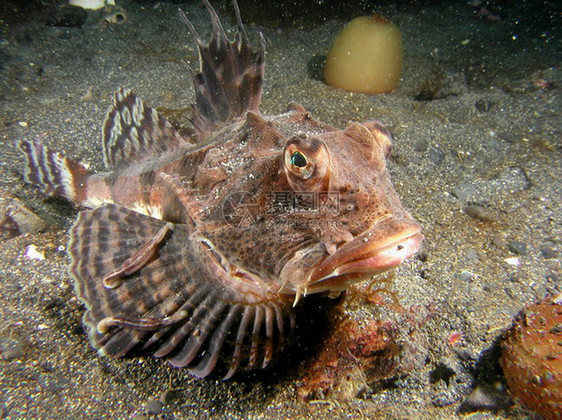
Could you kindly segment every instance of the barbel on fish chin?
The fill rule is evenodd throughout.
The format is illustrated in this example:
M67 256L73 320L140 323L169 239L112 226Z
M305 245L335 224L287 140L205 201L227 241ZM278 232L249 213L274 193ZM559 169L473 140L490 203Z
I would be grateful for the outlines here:
M264 37L256 53L251 49L234 0L238 29L233 41L228 40L217 15L207 0L203 0L213 23L213 35L206 45L181 10L179 14L194 36L200 53L200 70L191 72L195 90L192 121L195 131L193 138L182 137L169 122L127 89L117 90L103 126L102 151L108 172L95 173L34 141L22 140L17 145L26 158L25 179L49 195L63 197L89 210L81 211L70 233L69 251L76 292L87 308L84 318L93 346L110 357L121 357L138 347L150 349L156 357L166 357L174 366L187 367L195 376L206 377L218 366L226 379L237 371L267 367L283 347L296 322L293 307L315 292L337 295L353 283L396 266L416 252L423 238L419 224L404 210L391 183L386 163L391 147L391 133L379 122L350 123L343 131L314 120L302 106L291 103L286 112L275 116L262 115L259 110L264 70Z

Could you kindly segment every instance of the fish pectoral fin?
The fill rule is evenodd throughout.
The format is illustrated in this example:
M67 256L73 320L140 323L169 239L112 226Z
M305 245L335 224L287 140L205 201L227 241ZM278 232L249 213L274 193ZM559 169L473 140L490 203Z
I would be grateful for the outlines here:
M191 228L183 224L170 224L114 204L107 204L96 209L81 212L71 231L69 253L71 258L70 271L75 280L77 294L87 307L84 318L92 344L103 354L113 357L122 357L136 347L149 349L158 357L166 357L174 366L187 367L195 376L206 377L219 363L226 379L239 370L245 370L267 366L275 353L279 351L293 327L294 321L290 305L283 301L269 300L246 302L234 278L230 284L217 278L216 274L209 270L208 254L201 251L201 240L191 239Z
M148 106L130 90L122 88L115 92L113 102L106 116L103 128L102 146L105 165L109 168L121 167L144 159L188 144L168 121L154 109Z

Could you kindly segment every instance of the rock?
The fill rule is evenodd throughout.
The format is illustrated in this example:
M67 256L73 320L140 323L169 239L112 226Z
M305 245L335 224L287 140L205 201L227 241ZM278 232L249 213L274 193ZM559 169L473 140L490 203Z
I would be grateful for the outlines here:
M0 239L3 240L9 239L13 237L19 236L21 233L17 223L10 214L5 214L3 218L0 221Z
M428 158L433 164L437 165L441 164L444 160L445 158L445 154L437 147L433 147L433 146L429 148L428 153Z
M33 234L45 232L54 228L53 224L43 219L28 208L18 199L14 199L10 203L3 216L0 216L0 239L7 239L24 234Z
M428 146L427 140L421 139L415 143L413 147L414 151L419 152L424 152L427 150Z
M25 348L25 344L23 340L17 336L7 335L2 335L0 338L0 359L8 360L17 359L23 356Z
M479 255L478 251L474 248L467 248L465 251L465 258L470 261L478 261L479 259Z
M478 220L482 222L495 222L499 221L499 219L494 211L486 207L481 206L477 205L468 205L463 207L463 212L473 219Z
M493 411L504 410L510 407L511 401L509 397L501 386L494 387L489 385L477 385L461 404L459 408L460 413L471 413L479 411Z
M511 241L507 243L507 245L508 249L513 252L517 254L523 255L527 254L527 244L523 242L519 241Z
M475 275L475 274L469 271L465 270L463 270L460 274L459 278L461 281L462 282L466 282L471 280Z
M390 323L377 321L358 322L350 318L340 324L329 337L316 358L307 368L302 385L298 390L298 398L305 401L316 399L331 399L344 402L351 400L374 383L390 378L397 373L399 358L402 349L396 341L396 331Z
M505 335L502 342L502 354L500 361L509 388L514 396L524 403L527 407L535 411L548 420L560 419L562 411L562 345L562 305L551 296L538 303L528 306L517 316L514 325Z
M39 251L38 251L36 246L32 244L27 247L25 251L25 257L32 260L40 260L40 261L45 259L45 256L43 252Z
M22 234L31 234L44 232L48 230L52 227L51 224L46 221L27 208L23 205L19 204L10 212L10 215L14 220L17 224L18 228Z
M146 404L145 409L148 415L155 415L161 413L164 406L162 402L156 399L153 399Z
M541 243L540 249L541 255L546 259L554 259L558 258L558 252L557 248L556 243L555 243L551 241L547 241L542 244Z
M52 373L48 372L41 372L38 377L38 382L42 389L57 394L66 389L70 387L72 384L69 378L66 377L61 374Z
M473 182L463 182L452 189L452 194L462 202L471 203L485 203L499 201L513 194L530 188L531 184L524 170L519 167L510 167L503 171L494 178L487 180L477 180Z
M468 199L476 196L477 186L470 182L464 182L454 187L452 191L451 190L452 195L459 199L461 202L472 201Z

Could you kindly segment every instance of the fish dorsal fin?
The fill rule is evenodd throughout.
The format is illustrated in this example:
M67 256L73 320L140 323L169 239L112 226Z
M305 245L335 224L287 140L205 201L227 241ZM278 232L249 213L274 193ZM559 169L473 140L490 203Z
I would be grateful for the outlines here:
M193 110L192 120L199 140L203 140L213 131L222 125L241 115L248 110L257 112L261 98L264 70L265 41L262 35L260 46L257 52L253 52L243 26L236 1L233 1L238 25L238 30L232 42L228 39L215 11L207 0L203 0L211 16L213 27L213 34L209 43L205 44L184 12L180 10L180 16L193 35L198 46L200 66L199 71L191 71L195 94L195 102L192 106Z
M122 88L115 92L113 102L108 112L103 126L102 141L105 166L111 169L124 164L129 164L135 161L141 161L152 155L161 153L175 148L186 143L169 122L152 108L148 106L130 90Z

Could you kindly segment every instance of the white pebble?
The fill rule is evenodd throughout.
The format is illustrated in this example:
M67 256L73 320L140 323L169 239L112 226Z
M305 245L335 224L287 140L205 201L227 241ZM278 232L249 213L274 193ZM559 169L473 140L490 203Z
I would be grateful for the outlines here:
M25 255L27 259L44 260L45 258L44 254L38 251L35 245L29 245L26 249Z
M509 257L511 258L506 258L505 261L507 263L510 265L515 266L519 266L520 262L519 258L515 257Z

